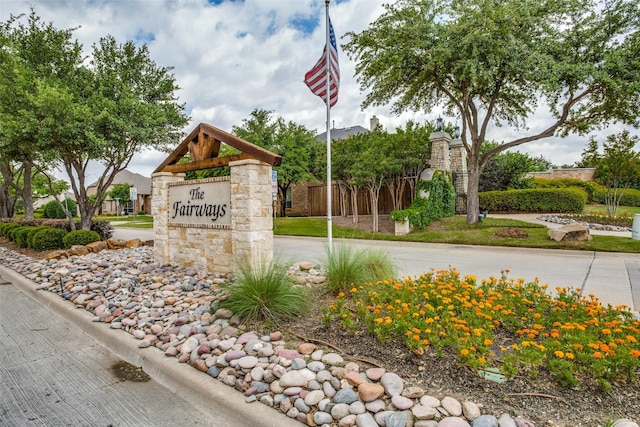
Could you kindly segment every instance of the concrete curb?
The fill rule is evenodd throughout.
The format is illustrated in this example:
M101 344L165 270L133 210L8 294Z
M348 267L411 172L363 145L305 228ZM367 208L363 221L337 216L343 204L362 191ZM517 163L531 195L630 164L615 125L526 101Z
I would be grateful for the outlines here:
M107 324L100 322L93 322L91 314L54 294L47 291L36 291L36 284L13 270L0 266L0 275L10 281L20 290L61 317L73 323L109 350L127 362L137 367L141 367L150 377L166 388L192 404L207 415L214 417L221 412L238 420L239 425L249 425L257 427L298 427L302 424L277 410L257 402L252 404L247 404L243 394L187 364L181 363L174 357L166 357L159 348L151 347L143 349L138 347L139 340L124 331L109 328Z

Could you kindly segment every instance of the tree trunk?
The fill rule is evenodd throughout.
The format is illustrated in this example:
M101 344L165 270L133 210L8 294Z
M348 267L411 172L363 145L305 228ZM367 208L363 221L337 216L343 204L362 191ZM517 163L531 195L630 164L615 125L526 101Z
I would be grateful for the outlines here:
M11 209L11 201L7 182L2 182L0 185L0 218L9 218L13 217L13 209Z
M338 186L340 195L340 215L344 217L348 216L348 188L345 183L341 182L338 182Z
M358 202L357 197L359 188L356 186L351 186L351 194L352 216L352 220L353 224L357 224L359 222L358 215Z
M34 211L32 191L32 175L33 163L26 161L23 163L24 169L24 183L22 191L22 196L24 203L24 218L27 220L34 220Z
M469 162L468 178L467 199L466 204L467 208L466 219L467 224L473 224L478 222L479 208L479 200L478 191L480 172L478 165L473 162Z
M380 188L382 187L369 187L370 201L371 210L372 218L372 232L376 234L379 230L379 220L378 207Z

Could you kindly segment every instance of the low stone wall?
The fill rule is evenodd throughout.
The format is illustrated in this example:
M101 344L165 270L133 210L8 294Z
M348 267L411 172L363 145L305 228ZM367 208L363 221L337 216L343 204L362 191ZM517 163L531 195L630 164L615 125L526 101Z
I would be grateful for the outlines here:
M575 179L586 182L589 181L593 181L595 170L594 168L566 168L564 169L552 169L548 171L540 172L530 172L526 174L526 177L532 177L534 178L551 180L558 179Z

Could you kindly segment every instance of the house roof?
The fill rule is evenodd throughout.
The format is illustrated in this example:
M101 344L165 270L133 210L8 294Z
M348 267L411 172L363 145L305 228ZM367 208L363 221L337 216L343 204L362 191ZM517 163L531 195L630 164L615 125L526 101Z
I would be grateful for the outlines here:
M355 134L366 133L370 131L364 127L358 125L350 127L342 128L334 128L330 129L330 135L332 140L336 140L345 139L349 136ZM322 141L326 141L326 131L316 136L316 140Z
M137 193L141 195L147 195L151 194L151 178L146 177L140 174L129 171L126 169L116 174L113 180L112 185L119 184L130 184L137 189ZM88 188L95 187L97 186L97 181L88 186Z

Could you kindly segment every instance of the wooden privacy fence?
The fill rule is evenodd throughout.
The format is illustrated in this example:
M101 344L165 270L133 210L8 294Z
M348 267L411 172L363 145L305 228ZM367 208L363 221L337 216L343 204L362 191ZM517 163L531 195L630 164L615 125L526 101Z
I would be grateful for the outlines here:
M311 216L325 216L327 213L327 200L326 185L320 184L308 184L306 194L306 203L297 204L302 201L294 201L291 211L302 213ZM388 214L394 209L391 197L387 188L383 187L380 191L378 207L378 213L383 214ZM361 189L358 194L358 215L370 215L371 211L368 190ZM337 185L332 185L332 216L341 215L340 209L342 198L343 197ZM402 205L398 209L406 209L411 204L411 190L407 184L403 196ZM351 198L351 194L349 191L346 196L347 216L352 215ZM306 206L306 209L295 209L300 206Z

